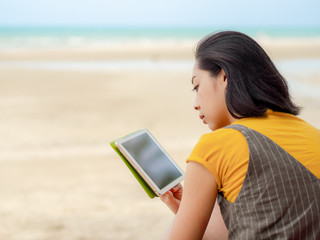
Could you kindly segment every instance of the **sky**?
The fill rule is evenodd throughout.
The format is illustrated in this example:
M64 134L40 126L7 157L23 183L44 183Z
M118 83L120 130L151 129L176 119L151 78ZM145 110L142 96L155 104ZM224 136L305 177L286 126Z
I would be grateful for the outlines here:
M145 0L36 0L0 0L0 26L176 26L180 27L201 26L207 27L214 26L282 26L286 27L291 26L320 26L320 0L270 0L266 1L250 0L196 0L192 1L188 0L163 0L159 1Z

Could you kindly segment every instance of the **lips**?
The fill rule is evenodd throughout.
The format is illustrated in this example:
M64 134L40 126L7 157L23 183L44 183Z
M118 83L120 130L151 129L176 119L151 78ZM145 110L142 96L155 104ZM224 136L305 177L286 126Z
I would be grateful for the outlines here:
M204 121L202 122L205 124L207 124L206 119L205 121L205 116L203 115L199 115L199 118Z

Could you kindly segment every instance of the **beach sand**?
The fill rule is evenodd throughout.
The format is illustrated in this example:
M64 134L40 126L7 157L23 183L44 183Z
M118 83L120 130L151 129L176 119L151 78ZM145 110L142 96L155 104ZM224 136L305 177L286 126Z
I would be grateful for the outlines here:
M171 213L158 198L150 200L120 159L109 146L109 142L137 129L148 128L180 166L185 169L185 160L201 135L209 130L202 124L193 108L194 93L191 92L191 69L156 69L113 71L93 71L25 68L19 67L0 68L0 135L2 139L0 143L0 214L1 218L0 239L11 240L122 240L126 239L135 240L161 239L173 217ZM158 42L154 44L123 47L107 47L99 49L19 49L0 52L0 61L92 61L146 59L153 61L180 60L193 60L194 43L188 42L171 44ZM274 60L295 58L320 58L320 39L293 40L287 39L275 40L261 39L261 43ZM297 104L304 107L301 117L319 128L320 104L319 98L299 95L294 97ZM320 77L319 71L309 76L299 77L301 81L319 87Z

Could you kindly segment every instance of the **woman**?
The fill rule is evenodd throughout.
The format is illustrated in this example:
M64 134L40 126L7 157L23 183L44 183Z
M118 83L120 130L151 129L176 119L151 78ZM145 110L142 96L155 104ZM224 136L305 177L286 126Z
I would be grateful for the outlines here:
M320 239L320 131L297 117L300 109L291 101L286 82L262 48L251 38L241 33L228 31L214 34L203 39L198 45L196 52L196 62L193 70L192 83L196 96L194 107L199 113L200 118L213 132L202 136L188 159L183 194L181 185L160 197L176 215L168 234L168 239L221 239L225 238L234 239ZM227 228L222 223L221 214Z

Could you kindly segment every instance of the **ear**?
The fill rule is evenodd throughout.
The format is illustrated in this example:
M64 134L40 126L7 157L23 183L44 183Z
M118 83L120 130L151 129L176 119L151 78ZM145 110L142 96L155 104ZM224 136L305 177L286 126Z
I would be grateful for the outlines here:
M221 79L221 82L225 88L226 88L228 84L228 80L225 72L222 68L219 74Z

